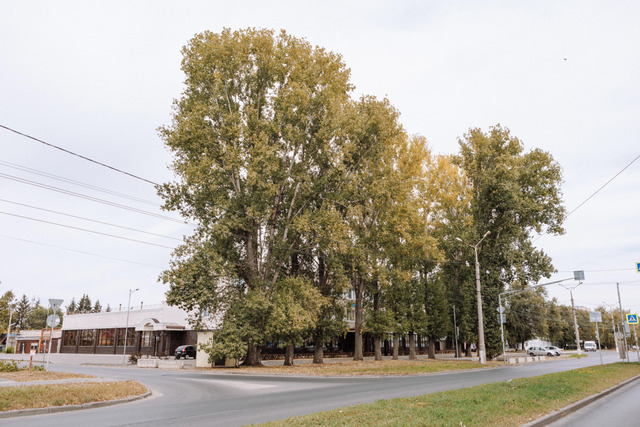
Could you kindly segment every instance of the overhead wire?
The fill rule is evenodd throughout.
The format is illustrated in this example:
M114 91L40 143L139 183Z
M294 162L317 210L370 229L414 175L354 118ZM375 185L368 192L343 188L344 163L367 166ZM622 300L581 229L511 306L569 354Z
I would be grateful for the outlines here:
M54 225L67 228L105 236L126 240L159 247L170 249L174 249L174 247L144 241L136 239L130 238L125 237L97 231L63 224L39 219L11 213L0 211L0 214L11 216L47 224Z
M134 201L151 205L156 207L160 207L160 204L137 197L129 195L97 186L75 180L35 169L13 163L0 160L0 165L10 168L33 174L63 182L83 187L89 189L128 199Z
M107 168L117 172L128 176L141 181L157 186L158 184L150 180L128 172L118 168L74 152L51 143L46 142L40 139L22 132L16 130L7 126L0 124L0 128L2 128L14 133L35 141L42 144L61 151L71 155L93 163Z
M161 269L166 268L159 266L153 265L125 259L112 257L93 253L92 252L82 251L78 250L55 245L48 244L31 240L4 235L0 235L0 237L29 243L52 248L59 249L71 252L79 253L93 256L101 258L113 260L133 264Z
M3 202L38 210L42 211L56 214L100 224L123 229L136 232L155 236L178 241L182 241L182 239L177 238L156 233L146 231L124 226L102 221L97 220L76 215L65 213L53 210L44 208L21 203L0 198L0 202Z
M114 207L127 210L138 213L182 224L194 225L185 221L168 216L118 203L95 197L72 191L49 185L30 180L7 174L0 173L0 178L3 178L56 192L92 201Z
M640 159L640 155L638 155L629 163L625 166L604 184L595 191L584 200L576 207L564 216L565 220L579 209L608 185L634 163L639 159ZM548 234L548 232L545 232L532 241L535 242L544 236Z

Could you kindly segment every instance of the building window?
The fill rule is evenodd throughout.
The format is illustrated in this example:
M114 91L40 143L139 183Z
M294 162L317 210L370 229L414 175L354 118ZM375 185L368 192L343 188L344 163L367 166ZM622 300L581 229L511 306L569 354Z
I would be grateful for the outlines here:
M114 329L101 329L103 330L99 330L98 342L98 346L113 346L114 344Z
M92 346L94 345L95 335L95 330L83 330L81 331L80 332L79 341L79 345L82 346Z
M143 332L142 333L142 346L145 347L151 347L152 345L152 338L153 332L151 331L145 331Z
M135 344L135 340L136 336L135 332L135 328L129 328L127 329L123 328L118 330L117 346L123 347L125 342L125 332L126 334L127 343L126 346L129 347L133 347Z
M64 331L64 333L62 345L65 346L76 346L77 342L78 331L74 330L70 330L72 331Z

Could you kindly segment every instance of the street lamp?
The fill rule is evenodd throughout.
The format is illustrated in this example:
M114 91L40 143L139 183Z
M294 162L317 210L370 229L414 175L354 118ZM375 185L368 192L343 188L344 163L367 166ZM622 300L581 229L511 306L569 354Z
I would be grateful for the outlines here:
M475 257L476 290L477 294L478 325L478 353L480 364L486 364L486 353L484 336L483 315L482 300L481 291L480 274L478 256L478 247L483 240L491 233L488 230L476 245L471 245L465 242L461 239L457 237L456 239L461 242L468 245L474 249Z
M607 306L609 308L611 308L611 306L614 306L611 310L612 324L612 329L614 340L616 351L619 354L618 341L615 336L616 332L615 327L615 323L614 318L615 304L609 304L603 301L603 304Z
M498 297L499 301L499 306L498 310L501 318L504 311L502 304L502 295L506 296L513 295L537 288L554 284L559 284L564 281L572 279L568 278L566 279L562 279L551 282L540 284L530 286L523 289L510 290L499 293ZM502 318L500 320L501 331L501 335L503 354L503 359L506 364L506 354L505 349L504 330ZM580 270L581 271L574 271L573 280L584 280L584 271Z
M576 284L575 286L570 288L565 286L561 284L559 285L570 291L570 293L572 308L574 323L574 327L577 349L577 354L579 355L581 354L580 341L579 330L577 320L572 291L579 286L583 282L579 282L577 286Z
M136 290L129 290L129 294L127 310L125 334L123 353L123 365L126 364L126 352L128 333L129 316L130 308L131 297L132 293L133 293L139 290L139 288L134 289Z

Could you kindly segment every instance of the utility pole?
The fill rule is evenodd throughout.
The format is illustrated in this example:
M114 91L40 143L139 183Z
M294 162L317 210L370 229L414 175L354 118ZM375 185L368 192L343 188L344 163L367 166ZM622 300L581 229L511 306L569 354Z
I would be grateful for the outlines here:
M629 362L629 357L626 336L626 332L625 323L623 315L621 300L619 287L619 283L616 283L619 303L620 313L622 326L623 344L622 342L624 352L627 362Z
M454 327L454 331L455 349L455 357L458 358L460 357L459 353L458 340L458 330L456 318L456 314L455 305L453 307Z

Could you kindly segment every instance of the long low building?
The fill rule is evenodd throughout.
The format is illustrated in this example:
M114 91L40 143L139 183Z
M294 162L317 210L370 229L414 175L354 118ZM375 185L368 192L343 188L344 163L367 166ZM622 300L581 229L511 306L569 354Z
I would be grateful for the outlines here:
M124 354L126 341L126 354L156 356L160 357L171 356L177 347L181 345L195 345L197 341L197 332L190 329L187 312L177 307L170 306L163 302L162 304L135 309L96 313L68 314L64 316L62 330L62 341L60 349L60 353L109 354Z

